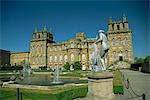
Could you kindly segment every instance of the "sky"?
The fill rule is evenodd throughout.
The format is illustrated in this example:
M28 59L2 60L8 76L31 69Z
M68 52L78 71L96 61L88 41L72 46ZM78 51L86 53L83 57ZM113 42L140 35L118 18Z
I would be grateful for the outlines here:
M65 41L71 38L75 37L77 32L85 32L87 37L95 37L97 34L99 29L103 29L107 33L108 23L108 18L111 16L114 21L122 20L123 14L127 16L129 24L129 28L133 31L132 35L133 43L133 49L134 57L145 57L146 55L150 55L150 43L149 39L150 37L149 22L150 24L149 15L149 6L150 2L147 0L121 0L123 1L115 0L98 0L79 0L75 1L71 0L72 1L56 0L55 1L49 0L11 0L1 0L0 3L0 24L0 49L8 50L12 52L22 52L29 51L30 43L33 36L34 28L37 27L40 32L45 24L47 27L47 29L52 31L54 35L54 41L58 42Z

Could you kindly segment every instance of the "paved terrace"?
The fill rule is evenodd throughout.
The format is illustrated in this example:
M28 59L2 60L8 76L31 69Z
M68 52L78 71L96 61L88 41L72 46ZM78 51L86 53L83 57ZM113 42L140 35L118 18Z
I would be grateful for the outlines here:
M138 71L126 70L121 70L123 78L122 76L122 78L124 81L124 95L120 95L116 94L113 96L115 97L111 99L113 100L150 100L150 74L144 73ZM84 98L78 98L74 100L93 100L91 96L88 96ZM129 82L129 87L128 89L125 87L128 87L127 84L127 78ZM143 99L142 94L144 93L145 95L145 99ZM94 100L101 100L98 98L96 99Z
M126 70L121 70L122 74L122 78L124 81L124 95L120 95L116 96L116 99L119 100L150 100L150 74L144 73L138 71ZM142 99L144 98L140 96L144 93L145 95L145 99ZM127 79L128 79L129 82L127 82ZM128 89L125 87L129 87ZM127 83L128 83L130 84L128 85Z

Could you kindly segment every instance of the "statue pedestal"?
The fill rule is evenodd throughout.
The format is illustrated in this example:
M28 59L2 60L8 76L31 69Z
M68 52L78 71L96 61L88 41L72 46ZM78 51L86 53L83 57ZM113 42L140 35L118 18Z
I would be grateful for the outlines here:
M92 100L113 100L114 96L113 91L113 74L110 72L105 72L107 71L99 73L94 73L94 74L89 76L88 79L88 94L87 98L88 97Z

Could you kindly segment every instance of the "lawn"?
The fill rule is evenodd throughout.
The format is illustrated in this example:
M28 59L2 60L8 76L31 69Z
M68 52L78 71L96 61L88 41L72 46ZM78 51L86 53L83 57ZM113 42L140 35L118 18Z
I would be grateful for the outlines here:
M66 74L61 74L61 76L67 76L80 77L87 77L88 75L88 71L83 71L80 70L76 71L71 71L64 73Z
M0 70L0 73L14 73L15 70Z

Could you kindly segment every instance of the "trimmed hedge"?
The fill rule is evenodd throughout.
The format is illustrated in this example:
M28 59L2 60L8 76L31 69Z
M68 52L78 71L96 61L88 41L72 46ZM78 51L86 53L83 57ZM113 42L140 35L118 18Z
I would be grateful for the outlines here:
M56 95L58 100L72 100L76 98L85 97L88 91L88 90L87 86L83 87L78 87L65 91L61 92Z
M114 94L124 94L123 85L121 77L121 74L119 70L116 70L113 75L113 90Z
M54 90L46 91L36 90L24 89L20 89L20 92L22 92L22 96L23 100L34 100L32 99L37 100L72 100L76 98L85 97L88 91L88 89L87 85L82 85L84 86L67 87ZM3 100L16 100L16 89L10 88L0 88L0 98Z

